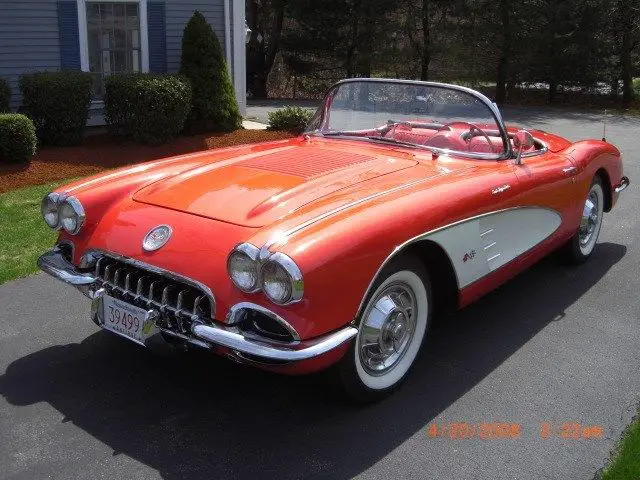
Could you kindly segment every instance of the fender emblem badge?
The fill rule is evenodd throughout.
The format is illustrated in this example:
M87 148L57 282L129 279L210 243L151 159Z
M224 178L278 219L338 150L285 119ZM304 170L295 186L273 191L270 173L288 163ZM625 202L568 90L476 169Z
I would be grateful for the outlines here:
M476 253L475 249L470 251L464 254L463 258L463 262L465 262L465 263L469 260L473 259L475 257Z
M172 234L172 228L168 225L159 225L150 230L145 236L142 243L142 246L145 251L153 251L157 250L166 244L169 240Z

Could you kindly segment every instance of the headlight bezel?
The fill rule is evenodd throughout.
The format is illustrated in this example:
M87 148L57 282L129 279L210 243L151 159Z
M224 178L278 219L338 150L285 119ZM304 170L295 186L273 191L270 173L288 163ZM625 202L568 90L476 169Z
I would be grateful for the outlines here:
M258 261L259 249L255 246L249 243L242 243L233 248L227 258L227 272L234 286L245 293L255 293L261 290L260 266ZM232 273L231 262L234 255L240 255L246 257L252 264L255 274L255 283L249 288L239 284Z
M51 192L44 197L41 202L41 214L46 225L55 230L63 230L71 235L76 235L85 223L86 216L84 208L79 200L75 197L66 195L65 193ZM55 225L47 221L46 215L55 209L56 221ZM74 228L68 228L65 224L64 220L73 217L75 223ZM70 209L72 213L63 216L64 208Z
M79 200L72 196L70 196L60 200L62 200L58 205L58 212L59 218L58 222L61 228L71 235L76 235L80 230L84 224L85 218L86 220L86 215L83 207ZM69 230L64 224L64 219L60 213L61 213L62 208L66 205L70 206L75 216L75 222L76 220L75 228Z
M262 290L266 297L272 302L278 305L287 305L298 302L302 299L304 291L304 284L302 272L292 258L285 254L280 252L275 252L266 259L261 266L261 284ZM265 278L264 269L272 264L286 274L289 284L289 294L286 298L280 299L275 298L268 293L268 289L265 285Z
M43 197L41 204L41 214L46 225L52 229L57 230L61 229L59 213L59 204L60 194L56 192L52 192ZM50 214L53 210L55 214L55 223L52 224L47 221L46 217L49 212ZM52 211L46 211L49 207Z
M277 305L288 305L298 302L302 299L304 291L304 285L302 273L300 269L292 258L285 254L280 252L271 253L267 251L267 255L264 255L265 249L261 249L250 243L241 243L232 249L227 258L227 273L233 285L241 291L245 293L255 293L262 292L268 300ZM282 271L286 276L287 285L289 294L286 298L277 298L270 295L265 285L263 270L270 265L274 265ZM231 261L234 255L243 255L251 262L255 272L256 283L249 288L238 283L234 277L231 265Z

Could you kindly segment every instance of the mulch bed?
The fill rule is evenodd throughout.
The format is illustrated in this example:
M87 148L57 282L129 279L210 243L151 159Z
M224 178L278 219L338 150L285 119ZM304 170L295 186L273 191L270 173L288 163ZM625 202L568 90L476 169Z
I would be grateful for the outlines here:
M88 176L111 168L209 149L281 139L293 137L289 132L258 130L238 130L230 133L210 134L179 137L166 144L158 146L148 146L113 138L108 133L93 134L86 137L82 145L70 147L42 147L28 165L0 165L0 193L26 186L44 184L68 178Z

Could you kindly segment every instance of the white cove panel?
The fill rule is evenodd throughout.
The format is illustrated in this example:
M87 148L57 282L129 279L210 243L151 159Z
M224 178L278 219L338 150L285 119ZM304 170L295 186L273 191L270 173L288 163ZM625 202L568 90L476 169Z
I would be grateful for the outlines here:
M561 216L553 210L545 208L523 207L491 213L454 224L429 234L424 237L437 243L447 252L456 272L460 289L478 280L529 250L553 234L561 224Z

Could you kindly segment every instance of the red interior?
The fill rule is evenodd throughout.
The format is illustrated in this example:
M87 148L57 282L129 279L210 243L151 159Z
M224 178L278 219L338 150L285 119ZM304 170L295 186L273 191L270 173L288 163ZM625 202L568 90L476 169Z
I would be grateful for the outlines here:
M383 134L378 129L364 130L349 133L354 136L370 137L381 136L403 142L459 151L477 153L503 153L502 137L488 135L490 144L485 136L475 129L470 135L471 125L465 122L453 122L439 130L427 128L416 128L403 124L398 125ZM476 126L488 132L495 131L495 125L478 124ZM531 148L523 150L523 153L532 152L538 149L534 144Z
M439 130L423 128L414 128L404 125L398 125L395 129L393 128L384 134L385 137L416 144L460 151L467 151L475 153L501 153L503 149L502 138L489 135L489 140L474 128L473 135L469 134L471 128L470 125L464 122L455 122ZM478 125L479 128L490 130L495 130L495 126L487 125ZM535 151L537 147L533 146L523 152Z

